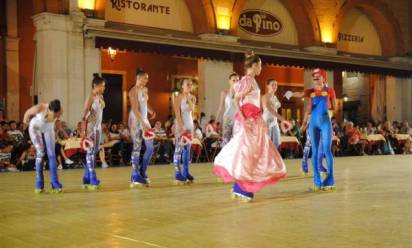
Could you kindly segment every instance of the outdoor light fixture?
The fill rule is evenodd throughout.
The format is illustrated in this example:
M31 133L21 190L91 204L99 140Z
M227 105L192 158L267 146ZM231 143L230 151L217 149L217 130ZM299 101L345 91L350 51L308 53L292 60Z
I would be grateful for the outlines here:
M87 17L94 17L96 5L96 1L94 0L78 0L78 5L79 9L81 9Z
M348 102L349 99L347 95L345 93L343 96L343 100L344 102Z
M112 62L114 60L117 54L117 50L110 47L108 47L107 51L109 56Z
M220 33L228 33L229 29L230 31L230 26L231 18L230 11L228 8L218 7L216 12L217 18L217 29L218 29Z
M179 89L176 87L174 87L172 91L172 93L174 96L178 96L179 94Z

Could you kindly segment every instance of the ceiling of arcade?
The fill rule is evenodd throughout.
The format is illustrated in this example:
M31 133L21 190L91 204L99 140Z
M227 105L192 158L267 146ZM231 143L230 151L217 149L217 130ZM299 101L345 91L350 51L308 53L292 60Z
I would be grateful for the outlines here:
M403 54L411 50L410 31L410 24L408 25L408 16L411 12L405 9L410 8L409 0L397 0L396 4L389 0L279 0L288 11L296 26L299 46L304 47L326 43L336 44L338 34L344 20L345 15L355 8L361 10L370 20L376 28L381 42L383 56L391 56ZM249 0L184 0L189 9L193 24L193 29L195 33L212 33L216 32L219 21L219 16L224 15L228 16L231 34L237 34L239 16L244 7ZM36 0L32 0L34 13L37 13L45 11L59 13L68 13L69 0L40 1ZM105 0L96 0L96 11L98 16L104 17L104 10Z

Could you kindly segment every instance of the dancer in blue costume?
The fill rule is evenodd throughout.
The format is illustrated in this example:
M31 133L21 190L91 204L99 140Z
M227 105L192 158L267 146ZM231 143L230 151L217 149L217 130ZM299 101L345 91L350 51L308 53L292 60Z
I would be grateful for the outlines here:
M305 145L303 151L303 155L301 167L302 172L304 176L307 176L309 174L308 161L309 155L311 148L310 136L308 130L306 133L306 140ZM325 167L324 167L322 163L324 156L322 141L320 138L318 153L318 165L320 166L319 169L321 173L326 173L327 171Z
M41 103L32 107L25 112L23 121L25 124L29 124L29 132L30 138L36 150L36 159L35 163L36 171L36 184L35 193L44 193L44 185L43 166L42 162L45 154L45 144L48 157L50 175L51 191L52 192L58 193L62 191L62 186L58 180L57 169L57 164L55 152L55 121L61 116L62 112L60 101L56 99L48 103Z
M174 156L173 160L175 167L175 180L178 185L183 184L190 183L194 181L194 177L189 173L191 142L183 142L184 137L191 137L194 131L192 114L196 103L196 97L191 94L193 83L190 78L185 78L182 83L182 92L176 98L174 102L175 124L175 135L176 139Z
M105 88L105 80L96 73L93 75L92 86L92 90L85 102L83 110L82 119L83 125L82 125L85 129L85 139L88 139L93 145L87 150L86 157L86 163L85 170L83 178L83 188L91 190L97 190L100 184L100 180L97 178L95 170L95 155L99 152L102 135L102 129L101 125L103 118L103 110L105 106L103 95Z
M146 172L154 150L153 144L153 140L144 139L145 145L145 151L140 168L139 166L140 152L142 147L143 137L143 133L151 129L150 123L148 119L148 114L151 114L151 119L155 118L156 114L148 103L149 96L147 87L146 86L149 77L147 73L141 69L137 69L136 74L136 85L129 90L129 97L131 105L131 110L129 116L129 127L131 130L131 136L133 143L133 147L131 159L133 169L131 177L131 188L138 187L145 187L149 185L150 181Z
M326 79L326 71L322 69L315 69L312 73L314 87L305 91L305 96L308 100L307 109L303 126L304 128L308 125L308 121L310 117L308 132L309 130L310 139L312 146L312 160L314 179L314 191L323 190L333 190L336 188L334 179L333 168L333 157L331 149L333 132L330 118L328 112L329 108L334 109L336 105L335 102L336 97L333 89L325 85ZM328 167L325 179L322 181L320 174L318 157L319 155L319 143L322 138L322 145Z

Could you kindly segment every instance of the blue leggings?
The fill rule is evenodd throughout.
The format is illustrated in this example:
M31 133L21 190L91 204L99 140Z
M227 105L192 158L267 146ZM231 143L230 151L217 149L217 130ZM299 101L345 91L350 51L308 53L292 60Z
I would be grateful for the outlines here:
M190 159L191 155L191 145L190 143L186 145L181 145L181 139L180 135L176 137L176 139L175 150L173 160L175 166L176 172L180 172L183 177L187 179L188 177L190 178L191 176L189 172ZM180 166L183 165L183 168Z
M86 155L86 164L83 179L83 184L87 184L91 183L94 184L98 184L98 180L97 180L94 167L95 167L95 157L98 152L99 152L100 148L101 134L101 130L93 130L87 135L94 143L94 147L89 150ZM92 182L89 181L91 180Z
M312 146L312 160L314 179L314 186L321 188L321 187L334 186L335 184L333 172L333 157L331 149L332 141L332 127L330 119L328 115L326 114L320 116L312 113L309 125L309 131L310 139ZM322 183L320 174L319 165L320 167L318 156L319 158L319 145L321 141L322 147L324 152L328 168L327 169L327 176Z
M302 167L302 171L305 173L309 173L308 162L309 155L311 147L310 137L308 134L304 149L303 150ZM318 151L318 163L320 172L324 172L328 171L324 167L322 161L323 163L324 154L323 149L322 140L320 139Z
M133 148L131 158L133 168L133 172L135 172L139 171L141 176L144 178L147 178L147 173L146 173L148 165L149 165L153 152L154 151L153 140L144 140L145 144L145 152L143 156L143 160L139 169L139 164L140 154L142 146L143 138L143 133L142 129L137 129L136 131L132 131L131 137L132 137L133 144Z
M58 183L57 166L57 162L55 152L55 133L53 127L44 132L34 127L30 126L29 129L29 133L32 143L36 150L36 158L35 162L36 172L36 188L40 189L44 189L44 184L43 167L42 163L45 152L43 138L44 137L48 158L49 165L50 177L52 185L61 188L59 181Z

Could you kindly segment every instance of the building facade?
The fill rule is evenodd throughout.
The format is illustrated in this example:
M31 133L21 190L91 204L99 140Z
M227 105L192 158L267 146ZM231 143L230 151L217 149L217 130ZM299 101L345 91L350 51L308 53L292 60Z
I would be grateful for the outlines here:
M34 103L47 101L57 98L61 99L64 109L64 119L74 126L79 119L84 99L91 89L92 74L99 71L107 78L108 84L106 117L118 121L126 121L128 112L127 91L135 83L135 69L142 66L149 74L149 87L151 103L162 121L170 114L174 91L178 89L182 78L189 77L195 81L194 93L199 99L196 114L202 111L209 115L215 114L219 99L219 92L227 87L227 77L233 71L243 74L242 61L244 52L250 48L263 58L264 68L258 80L263 91L267 79L274 78L279 82L278 98L287 90L300 91L311 85L310 70L316 67L328 69L328 82L337 92L339 107L337 117L360 121L372 119L378 121L385 119L402 121L407 120L412 121L412 31L412 0L391 1L387 0L154 0L61 0L39 1L6 0L1 3L0 28L1 35L0 102L9 119L21 119L23 112ZM304 102L300 99L283 100L282 115L290 119L302 119Z

